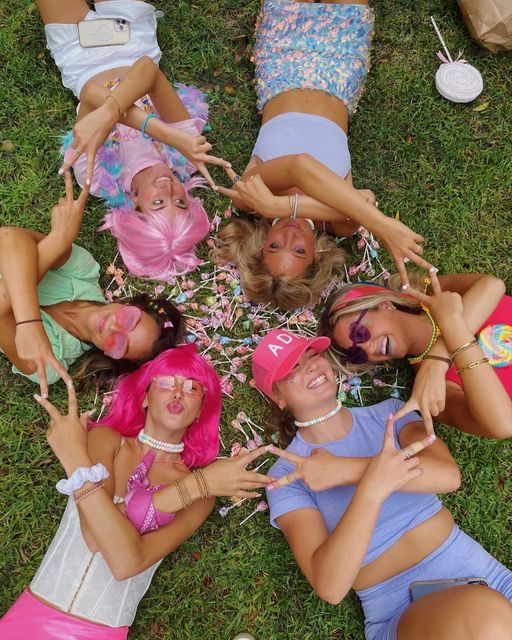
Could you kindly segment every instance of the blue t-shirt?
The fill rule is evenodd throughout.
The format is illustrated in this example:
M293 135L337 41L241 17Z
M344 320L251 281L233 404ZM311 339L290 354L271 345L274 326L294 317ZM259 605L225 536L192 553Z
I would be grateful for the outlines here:
M377 455L382 448L387 415L398 411L404 403L397 399L389 399L376 405L349 409L353 420L351 429L344 438L319 444L306 443L298 431L286 450L307 458L315 448L322 448L339 457L369 457ZM362 566L371 562L381 555L409 530L428 519L442 508L442 504L436 494L422 493L393 492L383 504ZM343 516L356 490L356 486L340 486L320 492L315 492L306 487L302 481L296 481L291 484L267 492L271 524L278 529L276 519L285 514L300 509L310 508L320 510L330 534ZM271 477L280 478L294 470L294 464L280 458L268 472ZM408 423L422 421L417 412L410 412L395 422L395 444L399 447L397 435Z

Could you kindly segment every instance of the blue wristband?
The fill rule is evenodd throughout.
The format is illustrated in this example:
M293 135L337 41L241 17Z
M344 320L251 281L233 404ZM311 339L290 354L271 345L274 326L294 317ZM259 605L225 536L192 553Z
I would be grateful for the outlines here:
M145 129L149 120L152 118L156 118L157 117L154 113L151 113L147 114L141 126L141 131L143 139L148 139L152 137L150 136L145 133Z

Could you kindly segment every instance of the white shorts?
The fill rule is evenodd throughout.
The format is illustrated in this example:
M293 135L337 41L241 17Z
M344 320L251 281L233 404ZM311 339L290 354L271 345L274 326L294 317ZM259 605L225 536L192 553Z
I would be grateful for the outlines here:
M137 0L106 0L95 4L95 11L89 11L85 20L92 20L108 18L117 18L126 19L130 25L130 39L126 44L102 47L82 48L79 43L77 24L49 24L45 26L47 46L61 73L63 86L71 90L78 99L82 88L91 77L114 67L132 66L141 56L149 56L157 65L161 57L161 51L158 45L156 33L156 19L164 15L150 4Z

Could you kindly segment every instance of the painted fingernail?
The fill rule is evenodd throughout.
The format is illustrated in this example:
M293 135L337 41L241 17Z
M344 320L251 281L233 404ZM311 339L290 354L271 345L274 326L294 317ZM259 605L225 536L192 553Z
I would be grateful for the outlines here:
M64 173L64 169L61 167L60 169L59 167L58 174L58 175L62 175Z
M217 185L212 185L211 189L212 187L212 191L213 190L217 192L219 191L219 189Z
M435 434L430 434L426 439L429 444L435 442L436 438L437 439Z
M232 164L230 162L226 162L226 167L228 168L232 168Z
M33 396L36 401L39 402L40 402L42 398L41 397L39 394L34 394Z
M73 388L73 381L70 379L66 381L66 385L69 389Z
M436 274L438 273L439 269L435 267L431 267L429 270L430 273L434 273Z
M403 284L405 285L401 285L403 286L401 287L403 291L407 290L409 289L409 285L407 284Z
M275 486L273 485L268 485L267 488L268 491L273 491L275 488Z
M86 186L90 186L91 185L91 181L88 177L85 182Z
M267 451L272 451L273 449L273 445L271 444L267 445L265 447L266 452Z

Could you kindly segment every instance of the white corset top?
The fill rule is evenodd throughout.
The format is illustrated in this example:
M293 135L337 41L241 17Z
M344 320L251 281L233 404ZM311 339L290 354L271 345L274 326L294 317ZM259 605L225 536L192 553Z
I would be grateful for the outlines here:
M57 531L30 586L32 592L63 611L107 626L116 627L131 626L139 603L150 585L153 576L161 560L136 576L120 581L115 579L101 553L92 553L86 545L81 532L78 511L74 501L70 498Z

